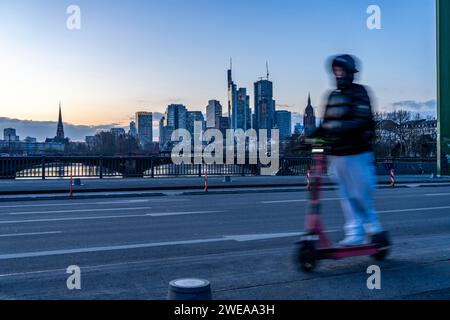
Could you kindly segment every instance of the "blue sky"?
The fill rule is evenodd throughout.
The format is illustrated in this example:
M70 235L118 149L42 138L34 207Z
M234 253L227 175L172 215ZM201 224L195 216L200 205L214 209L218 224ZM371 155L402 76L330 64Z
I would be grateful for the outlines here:
M363 63L360 81L372 87L377 110L388 110L398 101L411 101L415 106L435 98L436 85L435 76L435 15L434 0L314 0L134 0L129 1L109 0L0 0L0 84L4 92L0 97L0 116L20 119L53 120L57 115L58 100L63 100L64 121L80 124L126 123L136 110L163 112L168 103L183 103L190 109L203 111L209 99L218 99L226 106L226 69L232 56L235 82L253 94L253 82L265 74L265 61L268 60L277 103L294 112L303 112L309 90L319 113L325 94L332 86L325 64L330 55L342 52L356 54ZM66 27L66 9L72 3L81 7L81 30L69 31ZM372 4L381 6L382 30L370 30L366 28L367 7Z

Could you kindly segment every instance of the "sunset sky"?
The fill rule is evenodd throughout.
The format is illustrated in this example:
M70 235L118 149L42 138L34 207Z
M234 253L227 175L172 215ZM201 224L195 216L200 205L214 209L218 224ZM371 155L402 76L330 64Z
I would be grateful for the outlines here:
M320 107L324 95L331 85L325 62L331 54L347 52L357 55L363 63L360 81L370 86L375 93L378 110L388 110L403 100L424 107L436 97L435 64L435 13L434 0L348 0L344 1L326 0L134 0L130 1L108 0L0 0L0 117L39 120L56 120L59 99L63 105L64 121L75 124L97 125L113 123L126 124L136 110L163 112L168 103L184 103L189 109L204 111L208 99L218 99L226 106L226 72L230 57L233 57L235 83L249 89L253 108L253 82L265 74L265 61L269 61L275 99L282 109L303 113L309 90L315 106ZM370 30L366 27L367 7L373 3L382 8L382 30ZM66 9L71 3L81 7L81 30L69 31L66 27Z

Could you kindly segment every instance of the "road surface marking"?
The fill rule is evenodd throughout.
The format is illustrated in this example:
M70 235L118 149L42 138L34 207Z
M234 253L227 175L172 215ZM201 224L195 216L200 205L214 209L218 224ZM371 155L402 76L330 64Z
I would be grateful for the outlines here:
M425 196L450 196L450 193L439 193L437 194L425 194Z
M39 207L49 207L56 206L54 207L63 206L86 205L99 205L122 204L126 204L144 202L165 202L163 203L170 202L177 202L192 201L189 199L145 199L140 200L136 199L137 200L128 200L114 201L106 202L108 201L96 202L77 202L55 203L36 204L18 205L0 205L0 209L7 208L16 208Z
M269 204L286 203L305 202L309 202L311 200L307 199L292 199L290 200L284 200L266 201L261 201L262 204ZM321 201L333 201L342 200L342 198L324 198L326 199L321 199Z
M97 212L118 211L134 211L141 210L152 209L152 207L132 207L116 208L112 208L90 209L92 208L84 209L75 209L67 210L45 211L36 211L14 212L8 214L10 215L29 215L44 214L65 213L71 213L92 212Z
M161 213L147 214L147 216L157 217L170 216L183 215L198 214L217 213L221 213L225 211L192 211L190 212L173 212Z
M61 231L52 231L48 232L44 232L28 233L7 234L0 234L0 238L9 237L15 237L26 236L43 235L57 234L61 234L63 232Z
M28 223L43 222L47 222L70 221L91 220L114 219L132 218L143 217L156 217L168 215L173 215L194 214L191 212L167 212L165 213L144 214L136 215L126 215L104 216L95 216L77 217L55 218L36 219L24 220L11 220L1 221L0 219L0 224ZM198 211L194 213L208 213L212 211ZM216 213L221 212L225 212L223 211L214 211Z
M285 238L303 235L299 232L297 233L287 233L263 234L224 236L217 238L191 240L175 241L161 242L138 244L94 247L70 249L52 250L46 251L26 252L20 253L0 254L0 260L5 260L23 258L42 257L59 255L74 254L101 252L147 248L194 244L200 244L216 242L237 241L237 242L250 241L279 238Z
M95 216L79 217L57 218L40 219L20 220L12 220L0 221L0 224L4 224L25 223L48 222L68 221L89 220L113 219L129 218L140 217L149 217L144 214L140 214L142 215L129 215L107 216Z
M450 206L446 206L442 207L433 207L421 208L403 209L389 210L381 211L377 211L380 213L391 213L404 212L423 211L437 210L450 209Z

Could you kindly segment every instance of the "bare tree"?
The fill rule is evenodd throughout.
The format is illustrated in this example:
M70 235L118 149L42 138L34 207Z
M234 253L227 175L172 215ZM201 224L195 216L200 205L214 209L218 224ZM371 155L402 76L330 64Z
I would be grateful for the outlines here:
M400 145L400 156L406 156L409 152L409 148L408 141L411 137L412 133L408 125L409 120L410 122L411 116L411 112L404 110L400 110L385 114L387 119L392 121L397 125L392 129L397 137L398 141Z

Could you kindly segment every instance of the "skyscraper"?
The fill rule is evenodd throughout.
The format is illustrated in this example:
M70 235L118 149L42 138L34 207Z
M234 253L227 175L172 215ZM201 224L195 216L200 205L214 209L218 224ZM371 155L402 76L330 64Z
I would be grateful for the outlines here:
M140 112L136 112L136 123L138 132L138 136L140 140L141 145L144 146L147 144L152 143L153 139L153 129L152 125L153 119L153 113L151 112L146 112L142 111Z
M135 137L134 138L138 136L137 128L136 127L136 123L133 121L131 121L129 127L128 135L131 137Z
M254 108L255 116L254 118L255 122L253 125L254 129L258 130L261 129L270 129L274 128L275 124L275 101L273 98L273 83L267 79L268 80L260 80L254 83Z
M207 124L207 128L214 128L219 129L220 127L220 117L222 117L222 106L219 101L215 100L210 100L206 108Z
M296 135L300 136L303 132L303 127L301 123L296 123L295 126L294 131L295 135Z
M307 136L311 134L316 128L316 119L313 107L312 107L310 95L309 93L308 98L308 104L305 110L304 117L304 134Z
M237 89L237 86L234 82L232 78L232 65L230 65L230 68L227 73L228 77L228 115L230 118L230 123L229 127L233 129L241 129L246 130L251 127L251 119L250 100L245 88L241 88Z
M237 93L237 111L236 116L232 115L234 116L232 117L237 119L235 120L237 124L235 128L240 129L246 130L251 128L251 118L250 99L245 88L239 88L238 92Z
M165 126L171 127L175 130L180 129L186 129L187 127L187 109L184 105L180 104L170 104L167 108L165 114Z
M188 111L187 114L187 124L186 129L190 132L192 139L194 138L194 134L195 122L201 122L202 126L202 132L204 129L204 117L201 111ZM202 134L201 132L197 133L200 134L200 139Z
M285 140L290 138L292 134L292 116L291 112L282 110L283 111L276 111L276 121L279 132L280 139Z
M166 151L167 148L171 139L171 136L173 131L173 127L167 126L165 126L165 118L164 116L160 119L159 126L159 147L160 151Z
M17 136L16 131L16 129L12 128L5 128L4 131L4 140L10 142L14 142L19 141L19 136Z

